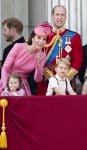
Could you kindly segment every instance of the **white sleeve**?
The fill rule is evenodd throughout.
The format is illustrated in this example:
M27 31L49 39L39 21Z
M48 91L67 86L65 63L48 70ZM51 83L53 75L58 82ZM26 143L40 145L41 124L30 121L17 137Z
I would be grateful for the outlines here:
M58 87L58 84L56 79L54 78L56 77L51 77L49 80L48 86L46 94L46 96L50 96L53 95L53 88Z
M73 90L71 84L69 80L67 78L67 88L68 92L72 90Z

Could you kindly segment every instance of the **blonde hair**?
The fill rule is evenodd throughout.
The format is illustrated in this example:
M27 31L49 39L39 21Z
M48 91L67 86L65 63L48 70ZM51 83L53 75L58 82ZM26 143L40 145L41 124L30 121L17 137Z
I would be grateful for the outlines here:
M71 66L71 65L70 61L66 58L62 58L58 60L56 66L54 67L58 67L59 64L64 63L69 69Z

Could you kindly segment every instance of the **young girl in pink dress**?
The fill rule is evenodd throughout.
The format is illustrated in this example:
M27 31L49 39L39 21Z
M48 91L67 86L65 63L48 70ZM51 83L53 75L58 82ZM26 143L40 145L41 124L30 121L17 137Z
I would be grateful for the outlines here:
M11 74L8 79L7 86L2 92L1 95L4 96L25 96L25 92L23 88L22 87L22 82L21 78L18 74L14 73L15 74Z
M28 43L18 43L14 45L14 46L9 53L5 61L1 71L0 89L0 95L2 91L5 87L6 87L9 75L12 73L18 73L21 77L26 96L30 96L31 94L30 88L28 82L27 83L27 78L30 72L31 73L34 69L35 71L34 76L34 80L37 82L41 81L43 77L43 70L45 63L46 59L46 55L45 52L42 51L42 49L45 45L47 41L47 38L51 32L52 28L51 27L48 23L44 23L37 25L34 29L34 30L31 35L31 39L32 43L30 46Z

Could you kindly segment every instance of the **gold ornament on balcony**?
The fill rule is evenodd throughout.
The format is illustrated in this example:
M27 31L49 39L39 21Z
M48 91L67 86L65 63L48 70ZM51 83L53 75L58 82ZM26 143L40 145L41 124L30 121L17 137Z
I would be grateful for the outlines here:
M5 148L4 149L7 148L7 140L6 133L5 129L6 131L5 122L5 108L7 107L8 103L7 99L1 99L0 101L0 105L2 108L2 124L1 131L2 129L0 136L0 148L3 148L1 149Z

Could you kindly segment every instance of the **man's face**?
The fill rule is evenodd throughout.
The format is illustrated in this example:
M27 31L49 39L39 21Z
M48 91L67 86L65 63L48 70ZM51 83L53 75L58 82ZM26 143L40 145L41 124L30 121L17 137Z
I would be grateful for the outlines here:
M6 41L9 42L13 42L14 36L14 28L9 29L6 24L3 26L3 34L5 38Z
M66 17L66 11L64 7L56 7L54 11L54 14L52 16L53 26L57 29L63 27L65 23Z

